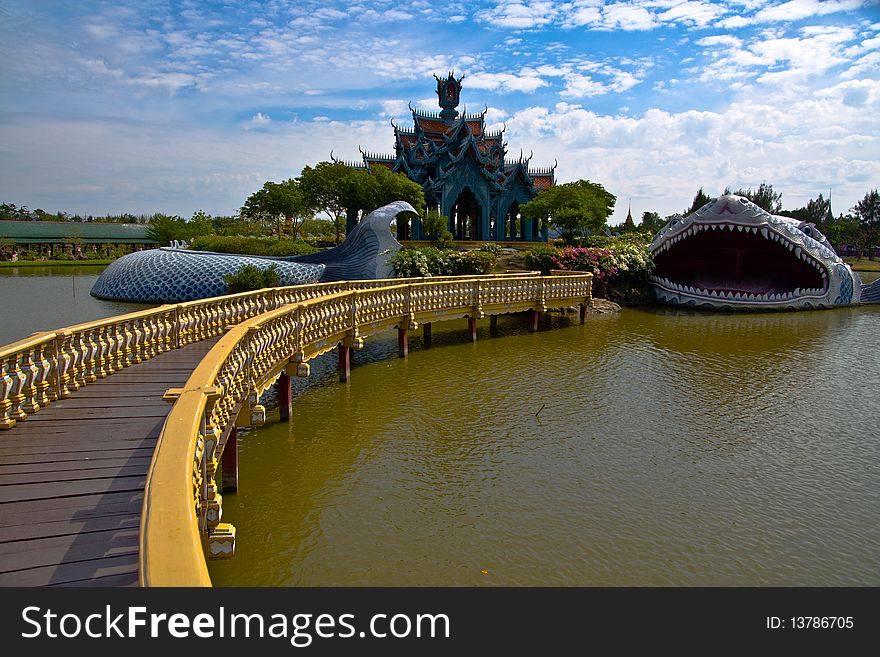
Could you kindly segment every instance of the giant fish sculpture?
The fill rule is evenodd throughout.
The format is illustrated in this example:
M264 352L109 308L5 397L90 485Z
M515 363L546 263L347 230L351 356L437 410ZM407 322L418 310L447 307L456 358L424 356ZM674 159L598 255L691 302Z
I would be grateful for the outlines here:
M160 248L128 254L110 264L102 273L91 290L91 295L101 299L149 303L172 303L224 295L228 289L223 276L235 273L243 266L252 265L264 270L275 265L281 285L293 285L327 281L387 278L391 276L390 256L401 247L389 230L391 221L401 215L418 216L408 202L396 201L373 211L357 225L340 246L309 255L288 257L267 257L196 251L172 248Z
M692 307L729 310L814 309L880 302L880 280L863 286L858 276L835 252L825 237L813 224L768 213L747 199L736 195L725 195L685 217L673 217L655 237L648 248L655 264L648 280L652 293L661 302Z

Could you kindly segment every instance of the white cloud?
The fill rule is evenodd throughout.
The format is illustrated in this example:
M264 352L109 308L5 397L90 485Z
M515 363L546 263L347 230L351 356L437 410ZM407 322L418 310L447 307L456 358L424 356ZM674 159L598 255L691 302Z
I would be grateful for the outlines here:
M720 112L685 111L674 113L652 108L638 117L603 116L576 104L560 103L551 109L532 106L508 117L506 137L512 148L535 148L535 162L559 160L558 176L561 181L583 178L599 181L619 197L633 196L633 207L668 214L684 209L699 186L718 194L726 185L755 186L765 179L784 194L785 207L798 207L821 191L833 186L841 211L864 194L870 181L880 179L880 161L867 155L880 152L880 130L873 118L880 110L880 82L872 79L839 84L799 104L750 102L747 95ZM623 221L626 207L617 209L614 222Z
M851 11L867 4L864 0L789 0L789 1L763 8L754 16L757 22L795 21L810 17L815 17L845 11Z
M517 91L530 93L541 87L547 86L547 82L537 75L528 73L517 75L506 73L490 73L482 72L468 75L467 80L468 87L503 92L510 92Z
M260 127L264 127L271 123L271 117L260 112L259 112L251 118L250 123L254 126Z
M731 35L716 35L714 36L705 37L696 41L696 44L704 47L721 46L736 48L739 48L742 44L742 40Z
M501 0L494 8L478 13L477 18L495 27L522 30L542 27L551 23L556 15L557 11L554 3L546 0L527 0L515 1Z

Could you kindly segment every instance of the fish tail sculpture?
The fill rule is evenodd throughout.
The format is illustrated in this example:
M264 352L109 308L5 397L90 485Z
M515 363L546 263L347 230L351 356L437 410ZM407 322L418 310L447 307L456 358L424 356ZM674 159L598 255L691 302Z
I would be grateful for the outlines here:
M391 276L390 256L401 247L389 230L391 221L400 215L418 216L413 207L408 202L396 201L373 211L358 224L340 246L304 256L282 257L268 257L194 251L176 248L160 248L128 254L110 264L101 274L91 290L91 295L101 299L148 303L173 303L223 295L228 291L224 276L237 272L242 266L251 265L263 270L275 265L282 286L330 281L387 278Z
M673 217L655 237L648 248L654 263L649 282L652 293L661 302L697 308L743 310L816 309L880 302L880 280L864 286L858 276L835 252L824 235L811 223L768 213L745 198L735 195L725 195L685 217Z

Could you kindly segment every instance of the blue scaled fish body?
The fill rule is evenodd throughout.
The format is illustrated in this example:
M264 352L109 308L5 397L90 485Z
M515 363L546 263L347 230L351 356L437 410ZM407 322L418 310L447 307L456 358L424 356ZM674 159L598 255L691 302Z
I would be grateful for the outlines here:
M238 271L242 266L251 265L264 270L274 265L282 286L341 280L356 280L386 278L392 276L389 259L400 246L389 230L390 222L399 216L418 216L409 202L397 201L377 209L362 220L340 246L305 256L281 257L267 257L196 251L172 248L160 248L128 254L110 264L102 273L91 290L92 297L111 300L148 303L172 303L219 296L228 292L224 277Z

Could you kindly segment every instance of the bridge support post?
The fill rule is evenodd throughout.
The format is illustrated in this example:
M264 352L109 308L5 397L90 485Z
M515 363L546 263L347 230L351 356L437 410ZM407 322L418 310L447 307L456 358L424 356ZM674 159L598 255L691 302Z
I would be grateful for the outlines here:
M587 312L588 305L583 303L579 305L579 316L581 325L585 324Z
M469 337L472 342L477 342L477 322L476 318L472 317L468 317L468 329Z
M237 431L234 426L229 435L222 453L221 460L222 484L222 493L236 491L238 486L238 456Z
M541 313L534 309L529 310L529 332L537 332L538 330Z
M339 379L342 383L347 382L350 375L351 361L351 347L341 344L340 344L338 348Z
M498 333L497 323L498 321L498 315L490 315L490 337L497 337Z
M277 392L280 414L280 421L285 422L289 422L292 409L291 380L289 376L282 374L279 378L277 385Z
M408 328L398 328L398 335L399 357L405 358L408 354Z
M425 347L431 346L432 340L432 326L430 322L423 323L423 343Z

